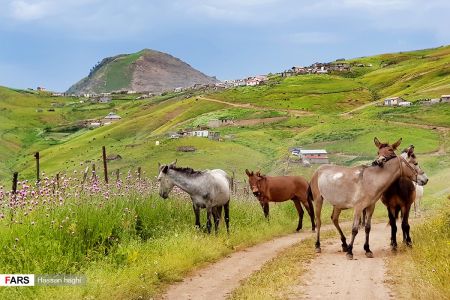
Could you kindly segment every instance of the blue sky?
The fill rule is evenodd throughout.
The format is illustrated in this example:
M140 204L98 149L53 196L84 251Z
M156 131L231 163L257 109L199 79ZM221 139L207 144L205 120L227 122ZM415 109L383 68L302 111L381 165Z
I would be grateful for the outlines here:
M384 53L427 48L450 44L450 27L448 23L450 4L448 0L281 0L231 0L227 1L209 0L147 0L112 0L108 1L92 0L0 0L0 85L19 88L42 86L52 90L63 91L86 75L95 63L105 57L123 53L130 53L149 48L169 53L183 60L208 75L214 75L221 79L230 79L284 70L294 65L308 65L317 61L330 61L340 57L349 58Z

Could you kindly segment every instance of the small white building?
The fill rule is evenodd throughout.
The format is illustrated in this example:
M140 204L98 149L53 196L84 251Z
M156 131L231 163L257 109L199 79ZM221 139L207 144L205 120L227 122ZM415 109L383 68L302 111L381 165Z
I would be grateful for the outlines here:
M209 134L209 131L207 130L196 130L189 132L190 137L191 136L198 137L205 137L207 138Z
M399 105L400 102L404 102L404 100L400 97L389 97L391 98L386 98L384 101L384 105L387 106L395 106Z
M401 101L403 102L399 102L398 105L399 106L407 107L411 106L411 102L405 101Z
M442 95L440 99L441 102L450 102L450 95Z
M182 92L183 91L183 87L178 87L174 89L174 92Z

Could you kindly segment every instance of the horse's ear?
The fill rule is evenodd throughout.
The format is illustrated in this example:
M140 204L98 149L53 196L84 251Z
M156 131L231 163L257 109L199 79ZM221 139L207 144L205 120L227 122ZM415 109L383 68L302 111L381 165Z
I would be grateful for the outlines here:
M245 173L246 173L248 177L249 175L249 177L253 175L252 173L254 172L251 172L247 169L245 169Z
M400 138L396 143L392 144L393 149L396 150L398 147L398 145L399 147L402 141L402 138Z
M378 141L377 137L374 137L374 143L377 148L379 148L381 144L379 140Z
M167 174L168 170L169 167L166 165L165 165L162 170L163 173L166 174Z
M158 169L162 168L161 167L161 163L159 161L158 163Z
M175 166L177 162L177 159L171 163L170 166Z

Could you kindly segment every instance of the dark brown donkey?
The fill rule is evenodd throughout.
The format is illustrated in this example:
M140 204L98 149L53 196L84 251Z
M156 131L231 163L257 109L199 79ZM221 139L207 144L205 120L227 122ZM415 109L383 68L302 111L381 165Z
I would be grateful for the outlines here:
M249 184L253 194L259 201L263 209L265 217L269 218L269 202L283 202L289 200L293 200L299 216L299 222L296 230L298 231L302 228L302 224L304 212L301 205L302 202L310 217L313 231L315 230L314 212L311 195L308 182L302 177L298 176L283 176L273 177L262 175L258 172L254 173L246 169L246 173L249 178Z
M404 177L401 177L393 183L382 195L381 199L387 208L391 230L391 247L394 252L397 248L397 242L396 237L397 229L396 220L401 211L402 221L401 225L403 234L403 242L408 246L412 246L412 241L410 235L410 228L408 220L411 206L414 203L416 195L416 184ZM401 155L417 173L417 185L427 185L428 179L423 170L419 166L414 151L414 146L412 145L404 150ZM382 147L381 149L378 151L382 151Z

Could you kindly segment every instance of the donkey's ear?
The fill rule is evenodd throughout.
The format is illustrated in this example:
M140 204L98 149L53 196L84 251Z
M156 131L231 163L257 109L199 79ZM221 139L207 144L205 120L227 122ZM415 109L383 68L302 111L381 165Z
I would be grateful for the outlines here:
M175 166L177 162L177 159L171 163L170 166Z
M158 169L162 168L161 167L161 163L159 161L158 163Z
M379 148L381 144L379 140L378 141L377 137L374 137L374 143L377 148Z
M246 172L247 176L252 176L252 173L247 169L245 169L245 174Z
M166 174L167 174L168 170L169 167L166 165L165 165L162 170L163 173Z
M402 138L400 138L396 143L392 144L393 149L396 150L398 147L398 145L399 147L402 141Z

